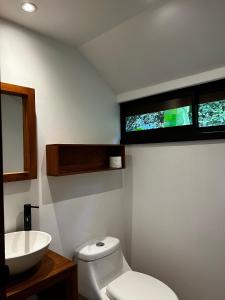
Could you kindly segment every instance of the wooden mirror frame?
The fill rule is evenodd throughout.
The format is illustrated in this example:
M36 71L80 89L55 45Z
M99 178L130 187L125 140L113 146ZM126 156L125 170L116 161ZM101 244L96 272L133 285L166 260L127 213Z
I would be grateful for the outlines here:
M3 173L4 182L17 181L24 180L28 180L37 178L37 151L36 130L36 126L35 103L35 90L31 88L5 83L1 82L1 94L7 94L14 95L22 97L23 103L23 143L24 165L24 171L21 172Z

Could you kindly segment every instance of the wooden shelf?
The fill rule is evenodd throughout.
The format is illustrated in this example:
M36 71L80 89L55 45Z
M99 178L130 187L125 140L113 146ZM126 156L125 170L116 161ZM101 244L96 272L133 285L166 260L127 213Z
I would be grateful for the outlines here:
M36 267L25 273L11 277L6 292L6 299L11 300L21 300L33 295L36 294L38 295L40 300L55 299L75 300L78 299L77 292L77 267L75 263L64 257L48 249L42 260Z
M114 145L76 144L53 144L51 145L46 145L47 176L60 176L76 174L88 173L102 171L114 170L118 170L118 168L114 169L109 167L109 156L122 156L122 165L121 169L125 168L125 149L124 145Z

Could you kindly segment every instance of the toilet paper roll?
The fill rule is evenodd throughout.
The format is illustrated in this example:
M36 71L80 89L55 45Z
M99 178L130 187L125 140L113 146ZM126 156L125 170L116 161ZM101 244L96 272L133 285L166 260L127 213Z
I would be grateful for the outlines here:
M110 168L121 168L122 166L122 157L120 156L114 156L109 158L109 162Z

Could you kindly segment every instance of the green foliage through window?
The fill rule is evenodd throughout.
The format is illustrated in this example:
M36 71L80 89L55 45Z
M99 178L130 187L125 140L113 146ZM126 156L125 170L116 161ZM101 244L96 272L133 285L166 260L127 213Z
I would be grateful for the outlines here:
M203 104L199 104L198 117L199 127L205 127L218 126L225 125L225 100L217 100L217 101L202 103Z
M192 113L191 106L183 106L185 107L180 107L157 112L148 113L144 114L130 116L126 117L126 132L139 131L170 127L181 126L191 125L192 123Z

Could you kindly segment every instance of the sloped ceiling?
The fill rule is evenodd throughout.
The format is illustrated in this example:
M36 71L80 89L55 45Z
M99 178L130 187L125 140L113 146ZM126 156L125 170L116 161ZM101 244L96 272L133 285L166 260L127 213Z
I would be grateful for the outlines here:
M120 23L141 12L154 0L28 0L28 2L34 3L38 6L38 10L33 14L27 14L22 11L21 4L25 0L0 0L0 16L29 28L63 41L77 46L88 41L109 30Z
M0 0L0 16L13 21L35 30L76 46L96 68L105 80L110 84L114 91L118 94L167 81L217 68L225 65L225 0L63 0L38 0L39 11L31 16L25 15L20 9L20 1L12 0Z
M181 77L202 72L225 65L225 1L219 0L177 0L172 1L161 1L151 6L142 13L132 18L93 40L81 46L81 50L85 55L96 67L102 75L112 86L116 93L120 93L171 80Z

